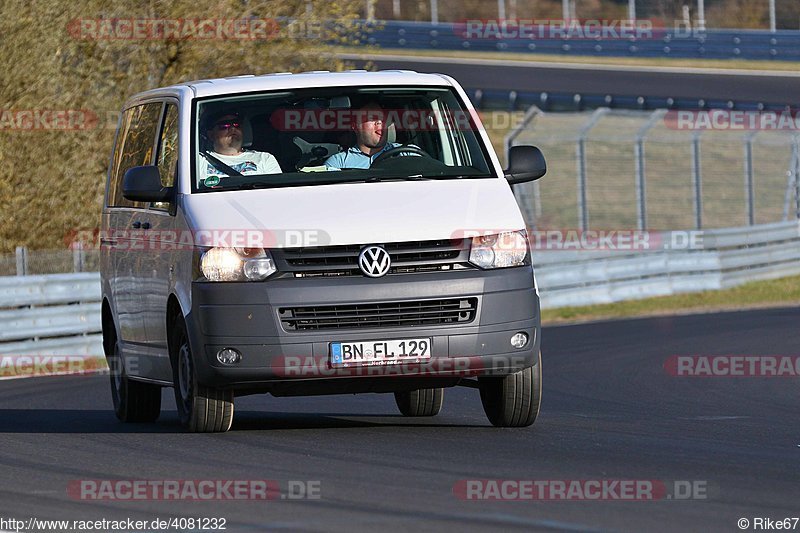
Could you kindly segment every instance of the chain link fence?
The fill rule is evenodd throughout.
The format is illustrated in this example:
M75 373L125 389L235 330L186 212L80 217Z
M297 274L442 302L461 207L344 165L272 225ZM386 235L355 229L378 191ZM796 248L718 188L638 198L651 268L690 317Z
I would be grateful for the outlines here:
M686 117L668 110L644 111L598 109L592 112L546 113L533 106L527 113L520 126L505 138L506 147L531 143L541 148L548 163L548 174L540 181L515 186L515 192L530 226L539 229L551 228L672 230L734 227L794 220L800 211L797 177L800 165L798 129L703 128L700 112L690 112ZM737 118L731 112L719 111L728 114L728 124L752 118L744 115ZM755 113L756 123L764 114Z
M0 254L0 276L16 276L54 274L77 272L97 272L100 268L100 251L96 249L85 250L78 248L67 250L29 250L25 247L17 247L14 254Z

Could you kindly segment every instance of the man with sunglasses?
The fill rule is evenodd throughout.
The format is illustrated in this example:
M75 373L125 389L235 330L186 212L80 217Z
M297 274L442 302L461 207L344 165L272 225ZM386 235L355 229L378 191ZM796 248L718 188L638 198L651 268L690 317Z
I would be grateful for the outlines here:
M242 126L242 119L237 112L224 111L211 114L204 118L202 125L211 148L206 152L210 157L203 157L200 164L200 177L202 181L211 176L225 177L231 173L224 171L224 166L217 163L220 162L243 175L282 173L282 169L274 156L269 153L243 149L244 136Z

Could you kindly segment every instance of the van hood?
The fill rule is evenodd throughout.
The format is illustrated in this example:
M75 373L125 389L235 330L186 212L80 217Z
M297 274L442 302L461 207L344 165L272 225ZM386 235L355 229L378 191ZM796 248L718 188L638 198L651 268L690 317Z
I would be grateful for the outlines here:
M246 243L233 245L258 247L256 240L263 239L263 247L286 247L378 243L458 238L470 235L523 229L525 224L508 183L499 178L363 183L353 183L239 191L225 191L184 195L182 199L188 223L195 232L203 232L211 241L206 244L223 246L245 234Z

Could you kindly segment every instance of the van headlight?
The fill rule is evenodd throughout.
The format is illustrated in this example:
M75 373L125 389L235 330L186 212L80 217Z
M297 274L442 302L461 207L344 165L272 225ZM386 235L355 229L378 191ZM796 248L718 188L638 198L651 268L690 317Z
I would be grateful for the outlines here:
M472 239L469 262L482 269L488 269L520 266L530 264L530 257L527 239L524 231L514 231L476 237Z
M209 249L201 253L200 260L200 270L206 281L217 282L248 281L262 281L277 271L274 261L268 250L257 248L224 248L218 247Z

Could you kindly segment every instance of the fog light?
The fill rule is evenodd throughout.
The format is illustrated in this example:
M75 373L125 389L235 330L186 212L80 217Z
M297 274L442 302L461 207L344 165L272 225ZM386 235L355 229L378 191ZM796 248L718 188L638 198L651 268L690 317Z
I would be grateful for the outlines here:
M511 337L510 341L512 346L516 348L523 348L527 344L528 340L528 335L523 332L518 332Z
M234 349L230 348L225 348L217 352L216 356L218 361L223 364L236 364L240 362L242 357L240 352Z

